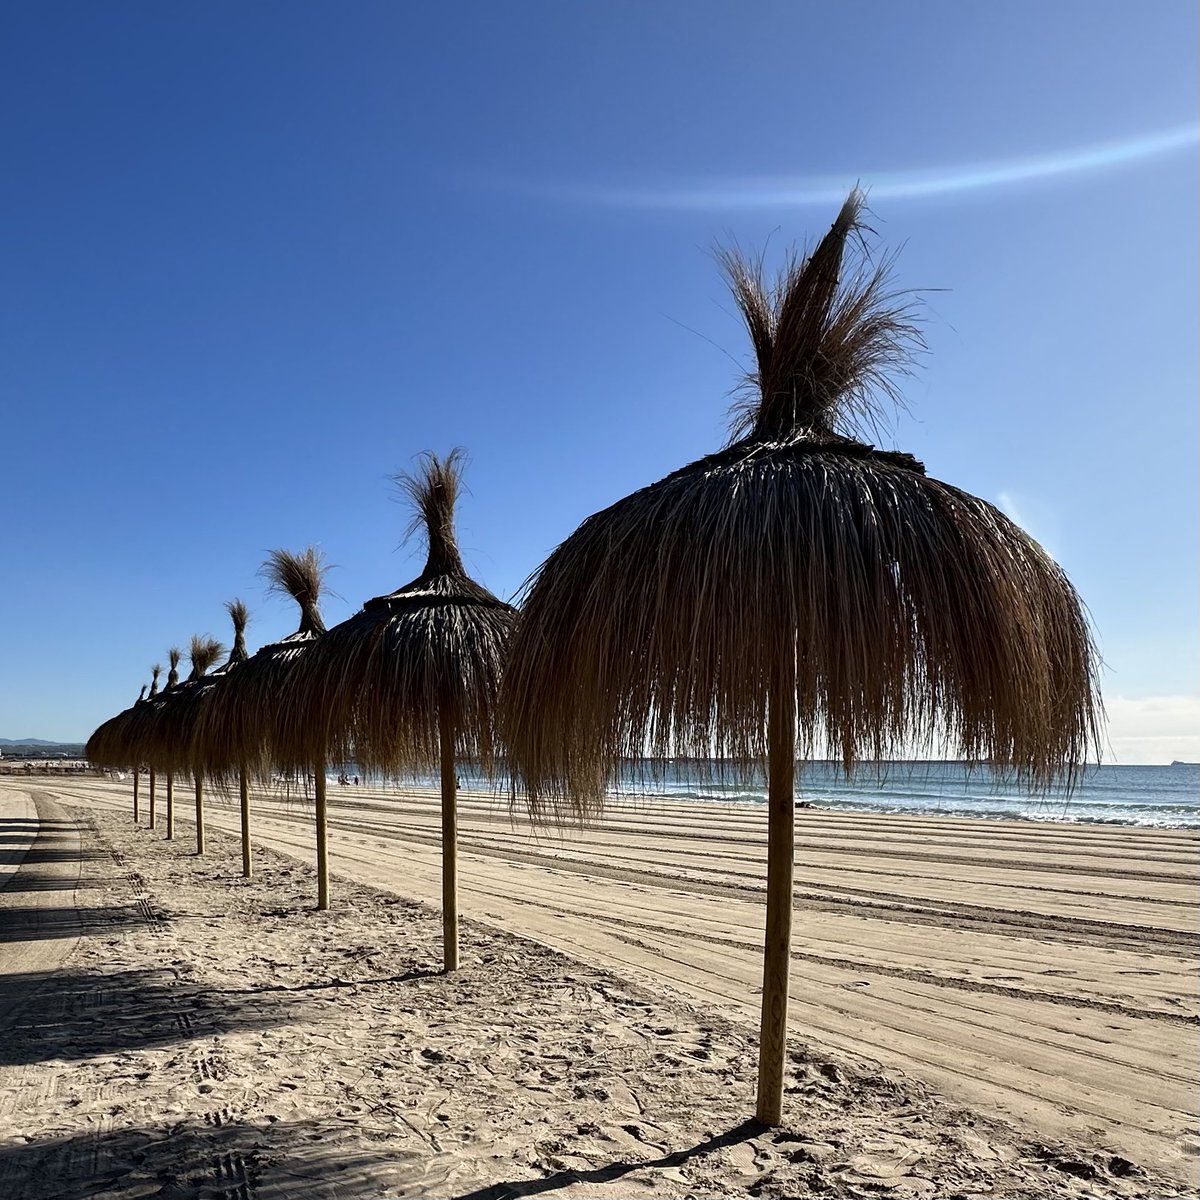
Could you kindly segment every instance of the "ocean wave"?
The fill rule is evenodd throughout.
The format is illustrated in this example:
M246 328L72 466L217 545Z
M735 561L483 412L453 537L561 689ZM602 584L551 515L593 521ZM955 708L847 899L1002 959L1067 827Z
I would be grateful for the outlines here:
M1089 768L1075 791L1068 796L1064 790L1034 797L1004 777L954 762L891 763L879 772L868 770L859 778L848 782L835 765L809 763L797 779L796 800L818 809L837 812L1112 825L1147 828L1200 830L1200 769L1193 767L1143 767L1111 765ZM627 767L610 793L615 803L670 802L761 807L767 800L761 778L737 777L732 768L723 780L715 763L710 773L701 763L649 763ZM460 780L463 789L507 795L507 785L461 769ZM437 788L438 778L422 776L407 782ZM357 773L353 764L347 765L351 777Z
M1200 829L1200 805L1193 803L1159 803L1125 800L1069 799L1060 798L1032 799L1026 796L977 796L930 792L871 795L808 791L796 793L797 801L825 811L838 812L1027 821L1043 823L1100 824L1169 829ZM711 789L664 787L631 789L622 787L613 792L615 800L685 802L759 807L766 804L765 792L757 790Z

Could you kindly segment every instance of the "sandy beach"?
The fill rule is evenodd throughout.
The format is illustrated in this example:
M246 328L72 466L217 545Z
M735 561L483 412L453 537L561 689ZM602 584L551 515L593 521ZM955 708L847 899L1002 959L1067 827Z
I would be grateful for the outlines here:
M208 854L192 855L189 788L177 789L177 841L150 830L132 825L130 783L50 778L0 782L0 1023L0 1196L421 1196L495 1198L555 1191L570 1196L1171 1196L1188 1194L1197 1169L1197 836L1149 829L799 812L787 1123L773 1132L751 1125L762 926L764 814L745 807L615 803L602 824L582 832L535 834L496 797L463 796L460 820L464 970L440 976L438 813L433 793L331 788L333 911L314 913L311 814L303 801L254 796L258 878L241 881L234 806L212 799Z

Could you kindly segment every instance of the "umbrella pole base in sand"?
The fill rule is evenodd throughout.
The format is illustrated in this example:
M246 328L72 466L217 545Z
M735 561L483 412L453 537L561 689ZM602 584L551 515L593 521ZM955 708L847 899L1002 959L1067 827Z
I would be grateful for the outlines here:
M456 970L459 964L458 898L457 887L457 781L455 768L453 728L447 715L439 716L441 763L441 801L443 878L442 882L444 971L449 972Z
M139 806L139 792L140 768L135 767L133 774L133 819L135 823L139 822L140 813Z
M317 907L319 911L327 910L330 905L328 866L327 821L327 784L325 763L317 763L315 775L316 841L317 855L318 897Z
M242 873L246 879L252 878L253 871L252 864L252 854L250 838L250 808L248 778L245 768L240 771L239 778L242 854Z
M156 828L156 772L152 769L149 773L148 806L149 828L152 830Z
M174 840L174 794L173 775L168 771L166 779L166 840Z
M756 1119L772 1127L781 1124L786 1053L794 867L795 696L793 682L779 691L768 715L768 857L767 903Z

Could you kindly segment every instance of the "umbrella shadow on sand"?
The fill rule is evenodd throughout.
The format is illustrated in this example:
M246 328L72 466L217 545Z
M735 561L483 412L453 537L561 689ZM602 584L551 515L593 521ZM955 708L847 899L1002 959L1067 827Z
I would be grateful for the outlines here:
M768 1131L767 1127L754 1119L748 1119L721 1133L713 1135L685 1149L668 1153L653 1159L636 1161L622 1160L596 1168L564 1170L540 1179L501 1182L456 1195L453 1200L511 1200L515 1197L532 1196L580 1184L603 1184L613 1182L636 1172L647 1170L677 1168L695 1159L747 1141Z
M14 1014L0 1029L0 1066L26 1065L55 1060L67 1062L148 1049L239 1031L276 1027L295 1022L310 996L303 992L214 989L191 985L173 970L92 971L88 970L37 971L3 976L5 1007Z

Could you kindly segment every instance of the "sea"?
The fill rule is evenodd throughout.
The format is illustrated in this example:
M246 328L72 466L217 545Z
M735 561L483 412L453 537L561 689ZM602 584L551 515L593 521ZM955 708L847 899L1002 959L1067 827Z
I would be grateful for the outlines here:
M847 780L839 765L825 762L797 763L796 799L815 808L855 813L902 813L955 817L1116 825L1168 829L1200 829L1200 762L1165 765L1103 764L1086 768L1070 792L1060 789L1044 795L1031 794L1010 777L951 761L901 761L870 768ZM662 800L711 804L758 805L767 802L763 779L722 778L719 770L689 760L630 764L612 789L615 797L635 801ZM473 790L493 790L497 785L469 770L460 770L460 786ZM436 779L420 781L436 787Z

